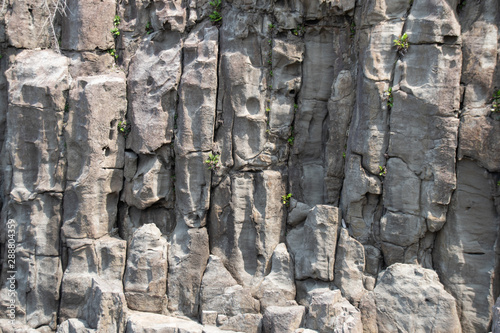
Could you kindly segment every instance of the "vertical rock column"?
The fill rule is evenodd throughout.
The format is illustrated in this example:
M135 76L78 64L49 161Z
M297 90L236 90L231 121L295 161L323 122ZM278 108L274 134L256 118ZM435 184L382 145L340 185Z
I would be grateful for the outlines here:
M210 201L211 171L205 162L212 153L216 110L218 47L218 29L210 24L202 24L192 30L184 42L183 72L179 89L179 102L177 110L177 131L175 139L175 179L176 201L175 209L176 227L170 237L171 247L169 255L169 277L168 281L169 299L169 310L192 317L198 316L199 294L203 273L207 264L209 253L209 244L206 223Z
M63 121L67 91L69 87L68 59L51 51L23 51L16 56L6 75L9 84L8 97L7 128L3 153L3 190L7 197L2 210L3 228L2 247L6 248L6 221L11 219L15 223L17 249L14 268L3 264L2 281L6 281L8 270L17 270L16 277L17 285L16 294L17 300L16 319L33 327L47 326L56 329L60 286L62 273L59 232L62 218L62 206L65 170L65 147L63 135ZM8 304L7 289L5 285L2 289L2 313Z
M500 270L499 240L500 210L498 198L500 191L498 172L500 172L500 158L498 152L500 148L500 118L497 112L491 112L492 97L500 88L498 40L498 16L499 4L494 1L467 4L461 11L459 19L462 25L462 41L463 63L461 83L463 88L462 105L460 112L460 123L457 170L457 187L452 196L446 223L436 238L433 259L434 265L445 287L456 299L463 332L480 332L487 331L492 315L492 308L500 290L499 274Z

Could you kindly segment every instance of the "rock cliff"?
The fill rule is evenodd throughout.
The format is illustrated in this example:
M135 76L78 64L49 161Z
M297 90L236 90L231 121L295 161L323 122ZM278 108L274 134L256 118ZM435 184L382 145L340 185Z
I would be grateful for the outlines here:
M500 272L500 2L492 0L3 0L0 21L0 143L1 147L0 332L189 332L304 332L499 332Z

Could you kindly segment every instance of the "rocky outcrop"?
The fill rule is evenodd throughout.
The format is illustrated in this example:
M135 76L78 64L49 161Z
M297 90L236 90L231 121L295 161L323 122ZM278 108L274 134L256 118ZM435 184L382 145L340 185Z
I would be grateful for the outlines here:
M390 332L394 331L479 332L497 329L500 264L500 161L498 155L500 126L499 1L423 0L242 1L113 0L4 0L0 12L0 280L0 331L77 332Z

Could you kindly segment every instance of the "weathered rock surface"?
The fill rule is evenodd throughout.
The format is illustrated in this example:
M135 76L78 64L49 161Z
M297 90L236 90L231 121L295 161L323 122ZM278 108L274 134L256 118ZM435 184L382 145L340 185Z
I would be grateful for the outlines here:
M264 332L274 333L278 333L293 332L298 328L303 325L305 314L305 306L293 306L283 307L275 306L271 306L266 308L263 319L263 324Z
M394 264L380 274L374 292L374 296L377 307L377 322L379 332L392 332L396 330L408 331L462 332L454 298L446 291L440 282L436 272L416 265L402 264Z
M334 277L335 252L339 225L339 213L337 207L322 205L317 205L309 213L305 222L288 233L287 238L288 246L294 258L295 266L295 275L296 279L314 278L326 281L333 281Z
M135 231L129 246L125 274L123 278L125 295L130 309L149 312L164 312L167 302L166 296L167 286L167 273L168 269L167 254L167 241L162 235L159 229L153 224L146 224Z
M332 332L353 332L359 333L363 332L363 326L359 310L349 303L346 299L342 297L340 290L333 290L328 292L316 291L311 292L311 302L309 306L309 310L306 321L306 327L317 331L321 333Z
M469 1L401 0L294 0L271 2L251 0L212 1L174 0L4 0L0 9L0 224L0 330L4 332L259 332L362 332L423 331L480 333L498 328L494 302L499 296L500 137L499 2L495 0ZM16 310L15 327L7 320L11 301ZM9 289L11 272L15 271L15 294Z

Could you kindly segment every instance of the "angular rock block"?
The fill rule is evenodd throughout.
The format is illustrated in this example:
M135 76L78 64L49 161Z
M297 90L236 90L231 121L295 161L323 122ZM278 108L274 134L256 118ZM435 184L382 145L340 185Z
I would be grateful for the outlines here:
M61 47L66 50L89 51L97 49L106 50L114 48L114 37L110 30L114 28L113 20L115 16L116 4L114 0L67 0L67 4L66 15L63 16L62 25Z
M402 264L394 264L380 274L374 291L377 313L377 321L379 332L393 332L394 330L415 331L462 332L456 306L455 299L446 291L440 282L436 272L416 265Z
M179 318L166 316L158 314L146 313L134 313L127 317L127 325L124 333L175 333L179 332L188 333L203 333L203 326L193 321Z
M334 275L335 252L340 221L339 212L337 207L322 205L316 205L308 215L306 221L301 225L290 231L287 236L287 243L295 263L295 278L300 280L308 278L319 279L325 281L333 281Z
M124 290L128 305L130 309L148 312L156 312L160 313L166 311L167 299L166 293L167 289L167 273L168 269L167 256L167 241L162 235L159 229L153 224L146 224L134 232L128 251L127 262L124 278Z
M340 290L333 290L325 293L320 291L311 291L311 302L309 306L309 310L306 321L306 327L317 331L321 333L338 332L363 333L363 328L360 311L350 304L346 299L342 297Z
M305 306L293 306L283 307L275 306L271 306L266 308L263 318L263 322L264 332L275 333L285 333L294 331L303 325L305 314Z

